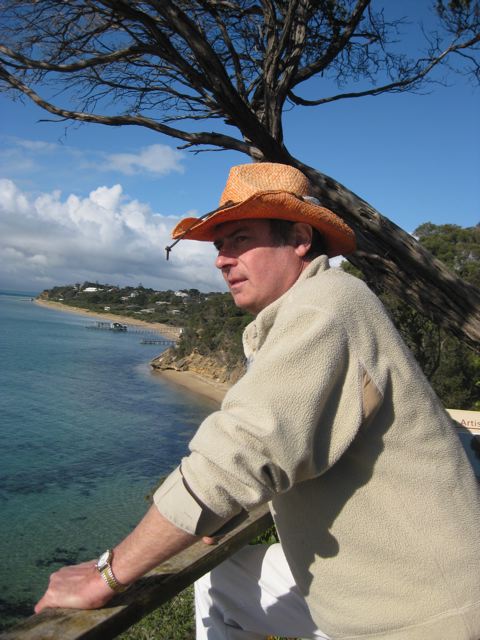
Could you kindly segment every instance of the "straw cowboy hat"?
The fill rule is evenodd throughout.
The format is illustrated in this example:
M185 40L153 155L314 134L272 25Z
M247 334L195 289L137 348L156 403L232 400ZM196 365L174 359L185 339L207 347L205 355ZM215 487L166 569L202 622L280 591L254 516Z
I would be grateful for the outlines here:
M309 224L320 232L326 243L328 256L347 255L355 250L355 237L351 228L339 217L327 208L321 206L317 199L310 194L312 190L309 181L302 172L291 166L275 163L252 163L232 167L218 208L198 218L189 217L181 220L172 231L172 238L178 241L182 238L212 242L215 238L216 228L219 224L244 219L281 219ZM167 247L167 257L171 248Z

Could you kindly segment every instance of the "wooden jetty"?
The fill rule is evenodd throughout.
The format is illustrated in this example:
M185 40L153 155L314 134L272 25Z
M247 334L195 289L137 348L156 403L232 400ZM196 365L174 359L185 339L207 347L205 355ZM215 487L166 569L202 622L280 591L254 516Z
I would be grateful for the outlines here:
M149 336L141 340L141 344L154 344L171 346L175 345L178 340L180 331L175 327L170 328L168 327L165 328L165 336L161 335L158 331L154 331L146 327L137 325L123 324L117 322L103 321L97 321L97 322L86 325L86 329L101 330L105 330L117 332L125 332ZM167 337L169 335L172 337Z
M118 322L100 321L96 321L98 322L87 325L86 328L91 329L102 330L106 330L120 332L126 332L128 328L127 324L123 324Z

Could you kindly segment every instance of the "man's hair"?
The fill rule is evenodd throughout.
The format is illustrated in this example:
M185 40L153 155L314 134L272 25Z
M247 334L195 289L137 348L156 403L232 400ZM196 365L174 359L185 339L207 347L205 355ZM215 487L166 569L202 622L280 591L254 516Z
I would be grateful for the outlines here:
M272 240L277 245L285 245L290 243L292 238L292 229L295 222L286 220L276 219L269 219ZM320 255L328 254L324 238L316 228L312 227L312 243L310 248L305 257L310 260Z

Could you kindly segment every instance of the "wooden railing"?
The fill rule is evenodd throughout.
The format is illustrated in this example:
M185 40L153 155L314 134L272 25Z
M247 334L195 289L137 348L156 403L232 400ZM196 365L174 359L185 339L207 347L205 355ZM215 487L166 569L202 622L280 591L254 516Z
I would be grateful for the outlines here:
M216 545L209 545L199 542L156 568L129 588L125 593L115 596L105 608L96 610L51 609L30 617L0 635L1 640L108 640L117 636L162 604L169 600L268 528L272 523L271 515L265 505L250 513L246 520L230 533L225 535Z
M29 618L0 635L0 640L108 640L117 636L155 609L169 600L264 531L273 523L267 506L262 506L249 514L248 518L231 532L223 537L216 545L210 546L200 542L159 566L137 582L124 593L114 597L106 608L91 611L83 610L55 609L47 610ZM456 412L448 410L459 423L460 430L467 430L472 437L480 437L480 412ZM480 474L480 465L475 468L477 474ZM463 417L466 426L462 423Z

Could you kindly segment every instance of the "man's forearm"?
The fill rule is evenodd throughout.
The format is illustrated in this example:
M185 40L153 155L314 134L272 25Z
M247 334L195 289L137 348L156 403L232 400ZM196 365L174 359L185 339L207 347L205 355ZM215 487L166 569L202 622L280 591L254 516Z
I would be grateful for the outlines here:
M194 543L198 538L181 530L161 515L156 507L152 506L136 528L119 544L114 549L113 559L111 565L117 581L125 585L133 582L157 565ZM51 575L48 589L35 607L35 612L39 613L46 608L60 607L84 609L92 609L104 606L115 593L106 583L96 568L94 560L78 565L65 567Z
M112 569L118 581L123 584L128 584L134 581L159 564L193 544L199 538L181 530L161 515L157 508L153 505L135 529L120 543L114 549Z

